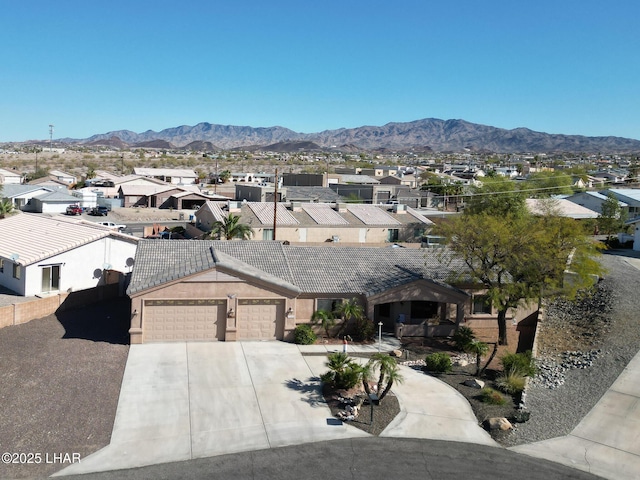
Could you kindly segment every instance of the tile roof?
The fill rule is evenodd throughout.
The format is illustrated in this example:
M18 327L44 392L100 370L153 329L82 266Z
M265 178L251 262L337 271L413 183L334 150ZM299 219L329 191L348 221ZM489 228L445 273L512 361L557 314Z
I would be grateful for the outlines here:
M134 171L136 175L151 176L165 176L184 177L197 178L197 175L194 170L186 169L157 168L135 167Z
M305 203L301 205L302 210L310 216L315 223L323 225L347 225L350 223L345 219L328 204Z
M588 208L579 205L566 199L551 199L551 205L553 209L558 211L560 216L577 219L586 218L598 218L598 213ZM526 205L533 214L542 214L545 210L545 200L541 201L540 199L526 199Z
M35 192L40 191L44 194L44 193L53 191L53 188L48 187L39 185L19 184L5 184L0 191L0 198L10 198Z
M0 220L0 256L4 258L10 258L14 253L19 255L17 263L24 265L29 265L88 243L110 236L121 238L137 242L137 238L115 232L107 227L90 222L68 218L61 215L52 217L36 214L20 213Z
M398 225L401 223L377 206L371 205L351 204L347 206L347 210L354 215L366 225Z
M233 269L290 289L310 293L363 294L370 295L420 279L425 279L452 289L446 282L454 273L464 270L464 263L447 252L441 254L434 250L426 250L395 248L341 247L312 247L284 245L279 242L261 241L192 241L140 240L128 293L133 294L193 274L206 271L218 265L229 266Z
M272 203L252 202L248 204L251 210L262 224L273 224L274 214L274 207ZM295 225L300 223L298 221L285 206L285 205L278 203L276 207L276 225Z

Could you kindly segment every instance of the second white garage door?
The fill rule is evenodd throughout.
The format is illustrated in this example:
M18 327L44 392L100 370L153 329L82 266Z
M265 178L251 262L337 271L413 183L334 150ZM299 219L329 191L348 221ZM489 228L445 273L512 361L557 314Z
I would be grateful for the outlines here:
M238 304L237 327L237 340L272 340L281 339L283 334L284 320L284 300L239 300Z

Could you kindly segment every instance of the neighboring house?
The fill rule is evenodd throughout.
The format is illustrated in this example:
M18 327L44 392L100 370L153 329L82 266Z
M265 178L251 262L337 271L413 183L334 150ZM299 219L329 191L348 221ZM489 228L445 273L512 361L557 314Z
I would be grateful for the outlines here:
M198 175L192 170L186 169L156 168L136 167L134 169L134 174L137 175L150 178L154 178L173 185L185 185L198 183Z
M199 207L209 200L217 197L200 193L197 187L189 188L166 184L162 185L151 185L121 184L118 191L118 198L120 198L123 207L145 207L169 209L169 208L180 209L193 209Z
M626 222L627 225L631 225L633 229L632 233L634 238L633 249L635 251L640 251L640 218L639 218Z
M600 215L602 212L602 204L607 200L607 196L595 191L589 191L585 192L580 192L567 197L566 200L567 200L594 211ZM619 202L619 206L626 210L628 209L628 205L623 202Z
M595 172L592 176L598 179L602 179L605 183L614 184L620 183L624 183L624 182L628 176L628 172L624 172L618 171L611 170L607 171Z
M19 184L23 183L23 175L19 172L8 170L0 168L0 184L3 185Z
M357 244L377 244L409 242L420 243L423 235L431 229L433 223L416 211L403 205L384 205L304 203L293 202L289 204L279 203L274 207L273 203L247 202L207 202L195 213L196 225L203 231L210 231L215 221L220 221L230 213L240 216L241 223L251 226L254 233L253 240L274 240L274 212L276 219L276 240L294 243L323 243L327 242Z
M15 209L28 211L33 210L32 199L52 192L53 189L38 185L19 185L10 184L4 185L0 193L0 198L11 201Z
M90 288L107 283L107 277L123 280L123 276L114 273L126 274L131 271L138 239L93 223L59 216L51 217L35 214L20 213L0 220L0 284L22 296L46 295L51 293L75 291Z
M47 176L32 180L27 183L30 185L37 185L53 189L64 190L64 191L68 190L70 184L51 176Z
M346 247L315 247L284 245L279 242L140 240L135 260L135 266L127 292L131 300L131 343L188 341L291 340L296 324L309 323L313 312L319 309L331 310L344 299L354 298L363 305L367 317L375 323L382 322L385 329L393 331L397 318L404 316L407 330L413 329L415 335L432 336L449 336L472 313L474 300L471 294L446 282L449 273L463 268L459 261L450 263L439 254L414 249Z
M576 219L598 218L598 213L593 210L584 207L565 199L526 199L526 204L528 208L534 215L541 214L545 214L547 209L550 208L560 216Z
M51 192L32 198L29 205L29 211L40 213L65 213L68 206L78 204L81 199L66 192L61 190L56 190Z
M628 214L630 219L635 219L636 217L640 217L640 189L622 189L612 188L601 192L602 194L606 195L610 193L618 200L628 205Z
M399 171L398 167L382 166L378 166L371 168L362 168L360 171L360 175L373 176L371 177L380 178L390 176L397 176Z
M57 180L65 184L69 185L73 185L77 183L77 177L73 175L60 171L56 170L52 170L48 172L48 176L53 179Z

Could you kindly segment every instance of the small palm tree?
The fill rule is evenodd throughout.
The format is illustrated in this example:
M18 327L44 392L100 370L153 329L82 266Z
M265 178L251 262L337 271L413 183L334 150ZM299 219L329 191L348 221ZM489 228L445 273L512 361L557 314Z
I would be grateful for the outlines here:
M486 355L489 350L489 346L485 343L475 339L466 344L465 351L468 353L476 355L476 371L475 376L479 376L481 369L481 361L482 357Z
M399 370L396 359L387 354L381 353L376 353L371 358L367 364L362 369L362 373L363 386L367 394L370 394L370 390L369 383L373 377L374 372L377 370L380 374L377 382L377 394L380 402L389 393L394 383L402 383L404 379Z
M321 375L321 380L325 383L329 384L338 389L349 389L353 387L359 382L362 377L362 369L359 364L352 359L345 352L336 352L329 355L326 365L330 370Z
M331 338L330 329L335 326L336 322L334 315L329 311L323 309L319 309L312 314L311 319L312 323L316 324L320 323L326 334L328 338Z
M12 202L8 200L4 200L6 201L0 201L0 219L4 219L6 215L12 212L14 207Z
M335 311L336 314L342 318L342 323L340 327L338 336L342 335L346 329L350 321L354 319L358 320L364 317L364 311L362 306L358 302L356 298L351 299L343 300L338 306Z
M224 239L229 240L236 238L247 240L253 236L253 231L249 225L239 223L241 217L230 212L223 220L214 222L211 231L208 235L209 238Z

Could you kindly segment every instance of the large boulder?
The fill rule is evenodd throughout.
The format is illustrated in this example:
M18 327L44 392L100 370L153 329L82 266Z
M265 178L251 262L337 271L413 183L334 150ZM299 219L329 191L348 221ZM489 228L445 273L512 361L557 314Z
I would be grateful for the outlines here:
M481 380L474 378L470 379L468 379L463 382L464 385L470 387L478 389L480 389L484 388L485 384L485 382Z
M489 418L489 419L485 421L485 424L489 430L500 430L504 431L509 430L513 428L513 426L506 418L502 417Z

